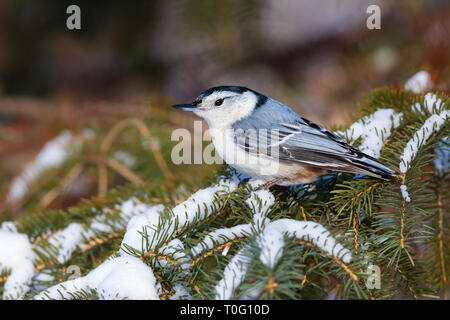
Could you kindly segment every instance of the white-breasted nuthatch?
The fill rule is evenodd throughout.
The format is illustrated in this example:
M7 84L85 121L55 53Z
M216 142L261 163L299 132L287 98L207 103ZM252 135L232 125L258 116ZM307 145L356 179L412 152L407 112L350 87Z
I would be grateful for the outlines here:
M238 86L220 86L211 88L201 93L193 103L172 106L178 109L192 111L207 122L216 151L227 163L240 171L252 177L267 182L261 187L266 188L276 184L289 185L310 182L318 176L329 170L364 174L374 177L387 180L396 177L395 172L381 163L376 159L352 147L342 138L313 122L301 117L288 107L280 102L265 96L253 90ZM261 159L265 159L265 165L259 165Z

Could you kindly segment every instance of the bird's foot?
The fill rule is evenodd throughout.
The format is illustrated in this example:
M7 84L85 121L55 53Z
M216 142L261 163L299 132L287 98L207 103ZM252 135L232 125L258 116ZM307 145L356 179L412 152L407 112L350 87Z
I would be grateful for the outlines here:
M254 190L257 191L262 190L266 190L268 189L272 186L283 180L280 178L276 178L263 184L259 186Z
M239 188L244 186L245 185L249 182L251 178L245 178L241 180L240 181L238 185Z

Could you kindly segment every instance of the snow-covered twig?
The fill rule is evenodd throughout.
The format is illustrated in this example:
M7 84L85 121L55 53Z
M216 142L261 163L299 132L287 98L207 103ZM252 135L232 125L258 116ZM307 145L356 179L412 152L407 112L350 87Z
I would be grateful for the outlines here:
M217 246L222 244L239 238L251 236L252 232L252 224L241 224L233 227L227 228L223 228L215 230L208 234L195 246L191 250L191 254L194 258L199 255L206 250L211 249Z
M450 115L450 110L445 110L438 114L434 114L427 118L421 128L415 132L414 136L410 139L406 145L400 158L400 162L399 167L401 173L406 174L415 158L419 150L427 141L433 133L439 131L441 127L447 120ZM401 188L402 195L406 202L410 202L410 198L405 186Z
M430 75L427 71L420 71L414 75L405 82L405 89L417 94L421 93L429 89L433 86Z
M191 250L191 255L195 257L205 250L211 249L226 242L233 241L239 238L248 237L257 233L261 230L263 226L266 222L271 222L265 217L270 207L275 201L274 195L267 190L259 190L257 191L252 191L246 202L253 212L253 220L251 223L243 224L228 228L217 229L208 234L195 246ZM248 183L254 187L259 186L262 182L259 180L252 180Z
M271 222L264 230L260 237L260 242L262 250L261 255L262 261L268 266L273 266L281 255L281 251L284 243L283 236L285 235L309 242L310 242L325 252L341 260L345 263L350 263L352 256L349 250L345 248L334 239L328 230L325 229L321 224L310 221L299 221L291 219L278 219L278 220Z
M435 114L428 118L419 130L417 130L413 137L408 142L400 158L401 160L399 166L401 172L406 173L415 157L420 147L425 144L431 135L435 132L439 130L446 120L450 115L450 110L446 110L437 115Z
M101 298L114 298L116 293L122 298L127 297L133 299L149 299L158 298L158 294L146 287L141 290L147 293L131 293L131 284L123 290L117 291L110 291L109 283L120 281L114 279L116 274L120 276L123 271L122 264L131 264L131 268L140 268L137 264L141 264L147 268L147 278L154 279L151 268L147 267L142 261L132 256L128 250L124 250L127 246L139 250L150 249L158 245L158 241L152 243L149 248L142 248L142 231L147 230L147 235L150 240L156 236L157 241L163 239L161 235L155 235L158 228L163 234L175 234L180 227L185 227L199 219L204 219L209 215L208 208L213 204L216 194L221 191L230 191L237 187L236 183L232 181L222 181L218 184L196 192L187 200L173 209L169 221L159 218L164 208L162 205L151 206L144 204L136 204L133 198L122 203L120 210L121 214L131 219L128 223L126 232L122 242L121 257L112 260L117 267L113 267L110 259L84 277L66 282L49 288L40 294L37 298L62 298L60 292L64 292L69 295L75 291L96 289ZM71 251L82 243L80 237L75 237L73 232L74 226L70 226L69 230L63 231L66 235L73 235L62 241L58 241L60 253L66 253L59 257L65 262ZM174 239L165 246L160 248L162 254L171 254L183 248L178 239ZM112 231L99 219L93 225L97 230ZM54 242L63 236L62 232L51 237L50 242ZM137 259L139 263L134 262L128 259ZM131 294L125 297L126 292ZM131 273L137 273L131 269ZM81 232L82 236L87 234Z
M121 254L129 254L129 250L125 249L130 247L144 252L153 249L169 238L173 239L180 230L197 221L197 219L201 220L213 213L209 209L213 204L217 193L226 191L231 192L238 186L234 181L228 180L198 191L192 195L187 200L173 208L170 217L162 219L160 217L163 207L159 206L147 212L134 217L129 223L124 237L122 243ZM139 231L146 231L146 237L152 241L148 245L142 249L142 237Z
M403 113L397 113L392 109L381 109L368 116L364 117L350 126L351 127L344 132L339 130L335 133L345 138L349 143L353 143L361 137L361 145L359 146L359 150L373 157L378 158L383 144L389 137L393 128L397 128L403 118Z
M79 247L82 251L86 248L85 244L94 239L100 234L108 234L123 230L128 220L132 219L132 217L146 211L154 207L146 204L137 204L137 199L132 198L115 207L119 213L113 221L108 218L107 214L102 214L95 217L87 227L79 223L72 223L62 230L52 234L47 238L47 242L42 244L40 243L34 246L39 252L46 256L52 257L62 264L69 260L73 252Z
M63 131L53 139L47 142L35 158L34 161L27 165L20 175L13 179L10 190L6 198L8 202L16 201L24 197L28 190L28 186L32 184L45 170L59 166L67 160L78 148L72 148L73 144L84 139L91 139L93 135L93 131L90 129L86 129L78 137L68 130Z
M32 249L32 246L28 239L27 235L18 233L14 225L8 222L3 222L0 231L0 273L9 270L10 274L4 286L4 291L3 295L4 299L21 299L29 289L30 284L34 273L34 266L33 261L35 260L36 256Z
M429 114L437 114L441 112L441 107L443 107L442 101L436 94L432 93L427 93L424 97L423 108L422 105L418 102L411 107L412 111L424 115L426 110Z
M247 202L253 210L253 232L258 234L256 241L261 250L260 257L261 262L270 268L274 267L279 259L282 255L284 244L284 237L286 236L310 242L328 254L348 264L351 260L351 255L350 251L337 242L323 226L314 222L299 221L291 219L280 219L270 222L266 215L270 207L274 202L274 197L268 190L261 190L252 193ZM248 262L243 254L244 246L225 268L223 277L215 287L216 299L229 299L232 295L234 291L244 280L247 272Z
M100 299L141 299L154 300L159 299L159 289L156 283L156 279L150 267L137 258L129 256L120 257L109 259L104 262L85 276L64 282L46 289L37 295L34 299L68 299L73 298L74 294L82 292L88 293L93 289Z
M243 248L232 258L230 262L225 268L224 272L223 277L218 283L215 287L215 293L216 291L215 300L226 300L230 299L234 292L237 288L244 280L247 272L249 261L244 252L245 248Z

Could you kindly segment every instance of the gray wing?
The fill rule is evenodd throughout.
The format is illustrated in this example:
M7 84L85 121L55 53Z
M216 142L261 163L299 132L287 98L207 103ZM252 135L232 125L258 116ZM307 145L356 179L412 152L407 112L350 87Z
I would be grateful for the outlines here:
M345 140L317 124L301 117L289 108L276 100L268 99L267 103L255 110L251 116L240 120L233 125L234 139L237 145L248 152L256 154L262 154L277 158L283 161L296 162L306 166L319 167L323 169L367 174L379 178L390 178L395 177L395 172L381 164L378 160L367 155L347 144Z

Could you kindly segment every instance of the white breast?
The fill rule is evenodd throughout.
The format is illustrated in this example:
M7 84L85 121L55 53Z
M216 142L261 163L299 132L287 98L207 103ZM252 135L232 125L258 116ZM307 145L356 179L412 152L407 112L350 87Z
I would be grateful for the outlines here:
M246 174L256 178L268 181L280 177L285 177L292 173L284 170L285 165L279 164L279 160L263 156L256 156L246 151L235 144L231 129L221 130L215 130L211 129L210 132L216 151L223 160L229 165Z

